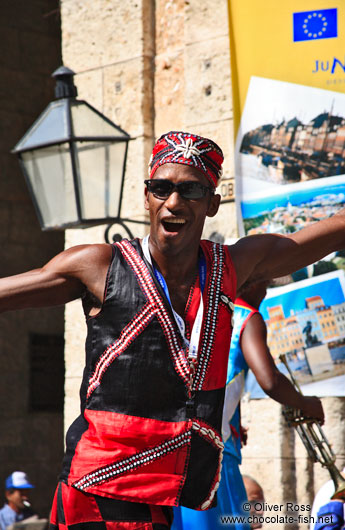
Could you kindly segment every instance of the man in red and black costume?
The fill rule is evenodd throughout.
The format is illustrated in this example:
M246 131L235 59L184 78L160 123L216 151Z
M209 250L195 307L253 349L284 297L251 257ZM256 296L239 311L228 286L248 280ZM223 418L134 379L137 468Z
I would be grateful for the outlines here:
M64 465L52 512L51 528L98 529L168 529L171 521L171 507L179 504L199 510L209 509L215 502L221 467L223 445L220 433L233 305L237 289L252 282L285 275L345 246L345 211L299 232L286 236L272 234L245 238L228 247L200 240L205 218L216 215L221 197L214 192L221 175L222 150L211 140L186 132L170 132L159 138L154 147L149 167L149 178L146 182L145 206L149 212L151 224L149 236L143 240L124 241L112 245L102 244L77 246L61 253L40 269L0 280L0 310L7 310L60 304L82 297L87 322L86 363L81 390L81 414L68 430ZM314 416L323 419L322 403L315 397Z

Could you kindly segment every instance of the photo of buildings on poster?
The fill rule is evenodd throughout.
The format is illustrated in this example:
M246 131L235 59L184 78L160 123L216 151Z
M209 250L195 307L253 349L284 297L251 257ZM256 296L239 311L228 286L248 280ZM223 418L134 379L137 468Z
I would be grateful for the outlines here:
M345 94L311 87L252 76L237 138L235 153L236 197L240 235L249 235L269 233L289 234L334 214L345 205ZM279 369L287 374L287 368L282 364L280 356L284 355L289 367L304 390L310 386L310 394L325 395L345 395L345 249L275 282L280 286L269 289L260 309L267 326L269 348ZM247 391L254 397L264 397L253 377L249 373Z
M241 234L252 234L278 232L283 233L292 232L320 219L328 217L343 206L345 199L345 94L273 80L253 77L250 83L237 141L235 162L236 172L236 192L238 200Z
M312 395L315 390L315 383L319 383L318 395L323 395L322 388L325 379L329 379L333 388L334 395L345 395L345 274L342 270L324 274L320 276L268 290L267 295L260 307L260 311L265 321L267 328L267 342L271 353L278 367L283 373L287 374L287 370L281 361L280 356L284 356L295 378L300 385L310 384Z

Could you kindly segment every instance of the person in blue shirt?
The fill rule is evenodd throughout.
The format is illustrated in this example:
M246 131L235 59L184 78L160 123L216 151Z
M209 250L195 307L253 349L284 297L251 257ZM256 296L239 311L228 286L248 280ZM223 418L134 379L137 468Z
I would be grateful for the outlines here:
M172 530L219 530L225 527L240 530L249 530L255 526L249 524L244 520L238 520L231 525L226 517L236 515L243 516L246 520L249 514L243 511L243 503L248 499L240 470L242 437L240 418L240 400L244 389L245 377L250 367L262 389L272 398L280 403L303 411L305 415L318 418L323 423L324 417L321 401L316 397L307 397L297 392L291 381L278 370L270 353L267 343L267 330L266 325L259 311L260 304L266 294L269 281L261 281L251 285L241 291L240 297L235 300L234 321L228 364L227 383L223 413L222 434L224 445L223 462L221 478L217 495L217 506L205 512L192 510L184 507L174 509L174 519Z
M30 507L29 496L29 492L34 487L30 482L26 474L21 471L15 471L10 475L8 476L5 482L5 493L6 503L0 511L0 530L6 530L11 525L15 523L31 517L33 513Z
M345 528L344 501L340 500L334 500L329 502L320 508L317 515L318 519L315 526L315 530L344 530Z

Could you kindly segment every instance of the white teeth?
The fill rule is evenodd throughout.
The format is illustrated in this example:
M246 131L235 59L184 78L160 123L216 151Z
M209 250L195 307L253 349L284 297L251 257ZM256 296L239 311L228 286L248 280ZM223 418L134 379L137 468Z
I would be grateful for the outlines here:
M164 222L171 223L180 224L184 224L187 222L183 219L171 218L166 218L168 219L163 219Z

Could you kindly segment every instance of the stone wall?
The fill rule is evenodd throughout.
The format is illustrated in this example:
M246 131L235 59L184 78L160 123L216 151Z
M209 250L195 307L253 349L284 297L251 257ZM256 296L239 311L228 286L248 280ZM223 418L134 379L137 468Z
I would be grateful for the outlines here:
M1 79L0 100L0 163L1 167L0 188L0 242L2 250L0 264L0 277L11 275L39 267L62 249L64 245L63 233L42 233L17 160L10 151L53 97L54 84L49 75L61 64L59 8L57 0L17 0L2 0L0 10L0 75ZM46 516L49 511L63 452L62 413L30 410L30 359L29 342L31 334L56 335L63 336L64 316L62 307L50 311L42 310L14 312L0 315L0 349L1 361L0 384L0 487L2 491L5 477L13 471L18 469L27 471L36 488L32 495L33 504L39 513Z
M155 137L168 130L181 129L207 136L215 140L222 148L225 156L224 169L224 181L234 177L233 156L233 117L232 112L230 58L227 2L184 0L171 1L157 0L156 5L155 21L156 29L156 45L154 87ZM216 217L207 220L204 233L204 237L209 237L214 231L226 237L236 237L237 233L234 203L224 203Z

